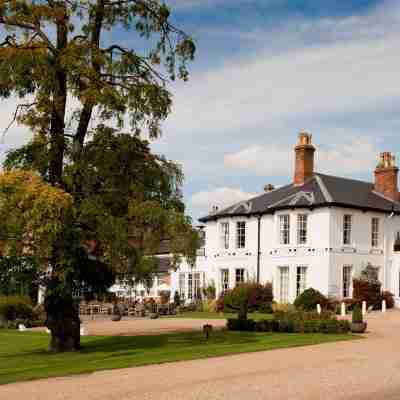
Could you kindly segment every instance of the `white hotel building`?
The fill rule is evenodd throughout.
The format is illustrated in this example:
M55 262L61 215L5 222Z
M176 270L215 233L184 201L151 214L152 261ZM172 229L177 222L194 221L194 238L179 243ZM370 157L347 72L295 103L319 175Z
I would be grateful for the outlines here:
M204 248L200 250L195 266L191 267L184 262L177 271L171 272L171 299L177 290L189 301L199 296L201 287L213 282L218 293L243 281L250 280L273 283L275 301L293 302L298 294L308 287L312 287L327 295L342 299L352 295L352 277L369 263L376 267L383 288L395 294L396 304L400 306L400 206L397 179L398 171L392 153L381 153L375 172L371 172L372 183L321 174L314 171L314 147L311 142L311 135L301 132L295 150L295 168L293 181L287 185L276 189L268 185L262 195L222 210L218 210L199 220L204 224L205 242Z

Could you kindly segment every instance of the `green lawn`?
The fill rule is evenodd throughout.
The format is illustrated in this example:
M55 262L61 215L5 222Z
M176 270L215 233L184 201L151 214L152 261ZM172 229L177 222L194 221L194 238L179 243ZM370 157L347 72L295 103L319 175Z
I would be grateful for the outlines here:
M237 314L231 313L223 313L209 312L192 311L188 312L184 312L170 317L171 318L185 318L206 319L220 319L237 318ZM263 319L269 319L273 318L273 314L268 314L256 312L252 313L248 313L248 317L250 319L258 320Z
M92 372L98 370L120 368L175 361L195 359L239 353L308 345L343 340L349 340L355 337L351 335L303 334L225 332L221 331L214 332L208 342L201 332L174 334L167 334L156 336L118 337L83 337L83 351L76 353L50 354L46 352L47 343L49 338L47 334L32 332L20 332L12 330L0 330L0 384L42 378Z

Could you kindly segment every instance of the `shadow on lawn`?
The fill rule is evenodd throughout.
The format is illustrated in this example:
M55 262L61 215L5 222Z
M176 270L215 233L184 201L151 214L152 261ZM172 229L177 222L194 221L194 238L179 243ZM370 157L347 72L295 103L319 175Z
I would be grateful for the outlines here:
M142 350L150 350L155 351L160 350L164 347L173 347L177 349L199 347L197 346L228 345L236 345L253 342L258 342L257 337L253 334L248 333L226 332L214 332L208 341L203 333L197 333L173 334L164 334L156 336L138 336L134 337L130 336L124 337L120 336L116 337L88 337L82 344L82 353L104 352L108 352L112 353L116 352L125 351L130 348L135 351Z

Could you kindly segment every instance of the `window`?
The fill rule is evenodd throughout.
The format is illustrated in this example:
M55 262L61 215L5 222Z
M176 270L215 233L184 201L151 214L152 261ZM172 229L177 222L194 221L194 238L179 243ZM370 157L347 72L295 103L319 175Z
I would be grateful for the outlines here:
M188 299L192 300L193 298L193 275L192 273L188 273Z
M286 267L279 267L280 276L279 277L279 298L281 303L288 303L289 301L289 267L285 266Z
M352 220L352 216L350 215L344 215L343 222L343 244L346 245L351 245L351 238Z
M236 246L238 249L243 248L245 248L246 242L246 222L242 221L240 221L236 223L237 232L236 238L237 238L236 242Z
M306 244L307 242L307 214L298 214L297 217L297 243L300 244Z
M225 222L220 224L220 244L222 249L229 249L229 223Z
M374 247L378 247L379 245L379 218L372 218L371 223L371 246Z
M195 273L194 276L194 286L193 291L195 299L201 299L200 282L200 273Z
M352 266L346 264L343 268L343 272L342 283L343 281L342 294L343 298L346 298L351 297L351 293L352 273Z
M241 268L240 269L236 269L235 274L235 281L236 285L243 283L244 283L245 279L244 278L245 274L245 270Z
M296 279L296 297L300 295L306 288L306 280L307 266L297 266Z
M180 273L179 276L179 294L182 299L184 298L185 294L185 273Z
M287 213L286 215L281 215L279 216L280 226L280 244L289 244L290 242L290 217Z
M227 269L222 269L221 272L221 288L223 292L227 291L229 288L229 270Z

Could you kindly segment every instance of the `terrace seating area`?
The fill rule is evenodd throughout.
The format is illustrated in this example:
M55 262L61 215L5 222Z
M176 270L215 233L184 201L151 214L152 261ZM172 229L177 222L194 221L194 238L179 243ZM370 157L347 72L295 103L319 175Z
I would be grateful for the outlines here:
M177 311L173 303L163 303L158 302L153 299L150 299L142 302L127 300L121 300L116 303L88 302L90 303L81 302L79 306L79 315L95 318L97 316L105 316L112 315L115 307L117 307L122 316L133 317L147 317L152 314L167 315L175 315Z

